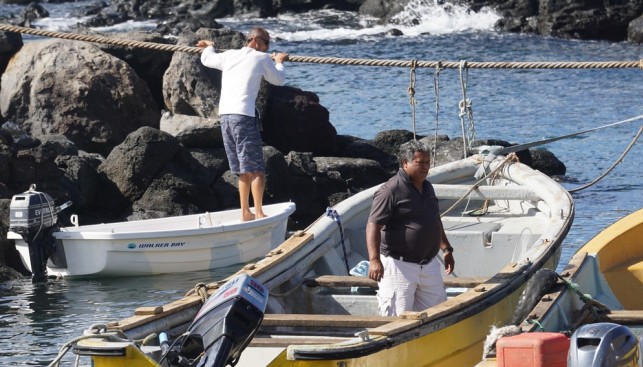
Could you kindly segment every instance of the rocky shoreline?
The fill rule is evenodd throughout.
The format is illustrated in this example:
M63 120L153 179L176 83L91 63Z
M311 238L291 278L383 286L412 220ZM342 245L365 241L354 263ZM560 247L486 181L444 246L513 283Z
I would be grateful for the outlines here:
M23 44L19 35L0 33L0 48L12 61L1 63L0 108L0 280L26 274L12 242L6 240L10 202L13 195L26 191L32 184L53 197L58 205L71 199L73 206L65 212L78 215L82 224L172 216L236 208L239 204L235 177L230 174L222 142L217 110L221 72L201 66L197 55L138 49L116 48L63 40L47 40ZM412 139L413 133L403 130L384 131L371 140L339 135L330 122L328 110L320 104L315 93L291 87L277 87L266 84L262 86L258 105L262 118L266 180L265 204L292 200L298 207L288 228L302 229L331 206L349 196L386 180L397 171L398 163L395 154L399 145ZM212 39L223 48L241 47L245 39L244 34L224 29L201 29L183 34L176 42L180 45L193 45L198 38ZM566 166L544 149L519 152L522 161L550 175L564 175ZM463 158L462 139L441 136L436 143L436 165ZM131 33L120 37L154 42L163 39L159 34ZM511 145L508 141L478 140L475 145ZM433 146L435 137L419 137Z
M113 0L108 3L93 4L84 9L79 9L77 16L90 17L78 27L110 26L131 20L162 19L156 30L163 35L177 35L202 28L222 28L215 19L234 16L271 17L288 12L296 13L322 9L334 9L350 11L379 19L383 23L397 22L394 18L406 5L418 0L334 0L330 1L304 0L280 1L276 0L222 1L188 0L179 2L164 0L149 0L134 2L127 0ZM467 6L473 13L485 8L493 9L502 16L494 26L498 31L535 34L563 38L589 40L626 41L639 44L643 42L643 0L630 0L623 2L600 2L585 0L573 0L562 2L554 2L543 0L459 0L452 3ZM30 0L11 0L10 3L24 3L25 7L21 12L0 17L0 22L29 27L34 20L48 16L47 10ZM437 5L448 11L452 2L439 1ZM412 25L418 19L408 19ZM393 35L402 34L394 31Z

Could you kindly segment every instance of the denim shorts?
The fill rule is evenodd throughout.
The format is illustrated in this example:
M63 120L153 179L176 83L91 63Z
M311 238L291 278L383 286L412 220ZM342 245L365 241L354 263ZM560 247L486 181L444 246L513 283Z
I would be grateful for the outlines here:
M231 171L236 174L249 173L261 173L265 172L263 157L262 142L257 119L249 116L234 114L226 114L220 116L223 140L226 153Z

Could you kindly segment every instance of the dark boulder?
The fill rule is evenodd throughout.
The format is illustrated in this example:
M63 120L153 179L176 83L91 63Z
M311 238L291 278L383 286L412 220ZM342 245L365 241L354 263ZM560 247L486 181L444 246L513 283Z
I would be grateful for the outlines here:
M64 176L69 179L64 181L67 185L62 188L69 193L69 199L73 202L73 212L91 212L97 197L102 194L99 190L100 182L100 177L97 171L98 167L104 159L98 155L81 152L81 155L62 155L55 158L55 165L64 172Z
M564 38L621 41L626 39L628 24L634 19L640 16L643 11L643 1L637 0L616 3L578 0L563 2L551 2L536 0L492 0L488 1L475 1L475 10L483 6L489 6L499 11L503 17L496 25L496 29L514 32L534 33L549 36Z
M437 166L453 161L463 159L465 156L462 139L459 137L446 141L440 141L437 146L433 147L433 144L426 144L434 150L433 154L434 158L433 166Z
M4 72L8 63L10 59L23 45L22 37L21 34L17 33L0 31L0 76Z
M317 165L311 152L293 152L287 154L285 158L288 165L289 181L290 185L289 187L291 200L296 203L297 209L293 218L294 222L299 224L299 227L302 228L317 218L325 209L329 204L328 199L321 194L322 187L318 186L316 182L317 172Z
M170 134L177 138L181 144L187 147L204 148L223 148L223 140L219 116L207 118L198 116L193 116L178 114L174 114L167 112L162 115L160 125L161 130Z
M14 178L11 173L9 168L10 166L10 162L13 156L14 152L12 148L8 144L4 143L0 143L0 183L8 183Z
M376 18L389 19L389 18L403 10L406 3L408 3L408 0L399 1L397 0L365 0L359 9L360 14L376 17Z
M168 162L172 160L180 147L178 141L171 135L149 127L143 127L128 136L122 144L118 145L98 168L101 178L102 194L97 201L98 206L111 210L117 213L124 211L131 203L141 198L154 179Z
M209 5L213 3L209 3L203 7L199 7L196 9L191 9L184 5L173 8L178 11L172 11L164 17L165 21L161 23L157 24L157 31L165 35L178 35L188 31L194 32L201 28L219 29L224 27L214 19L220 18L215 15L216 11L211 11Z
M224 148L186 148L194 160L194 164L196 165L199 172L201 172L201 179L205 181L208 185L212 186L229 168L227 157Z
M104 51L126 62L147 85L157 105L164 106L163 93L163 76L170 64L173 54L172 52L139 47L104 45L98 46ZM163 36L159 33L147 32L128 32L124 33L120 33L105 35L117 40L128 41L147 42L162 45L174 45L175 41Z
M175 161L167 164L154 178L141 197L132 204L132 213L129 220L133 214L139 219L154 218L183 215L218 210L218 205L216 196L210 188L192 172Z
M360 158L330 157L316 157L314 160L316 164L318 174L323 174L327 175L331 172L338 172L338 176L344 181L351 193L355 193L378 184L386 181L391 175L388 171L384 170L378 162L372 160Z
M549 176L560 176L565 175L566 171L566 167L554 154L549 151L545 149L533 149L529 151L531 156L532 162L531 167Z
M305 12L313 10L326 9L333 9L349 11L357 11L364 2L364 0L298 0L276 1L273 0L273 8L280 13L285 12Z
M338 135L338 155L343 157L356 158L364 158L373 160L381 163L383 168L392 174L396 172L399 166L397 154L390 151L386 151L383 149L392 150L382 144L379 144L373 141L344 135Z
M15 246L13 240L7 240L7 235L6 234L9 227L9 212L11 200L10 198L0 198L0 283L9 280L19 279L23 277L23 275L28 275L29 271L25 267Z
M220 210L233 209L241 207L239 198L237 176L228 170L222 175L220 179L216 181L212 188L215 192L219 204Z
M215 172L223 169L205 165L213 159L208 160L208 151L200 151L201 159L196 159L194 153L187 150L171 135L149 127L143 127L128 136L122 144L116 147L103 163L98 168L101 178L101 195L96 201L96 205L124 217L141 219L172 216L219 210L220 206L212 183L219 178ZM219 166L225 164L219 158Z
M290 193L291 187L288 172L288 164L283 154L275 148L270 146L265 146L263 149L263 154L265 166L265 190L263 200L264 204L269 204L283 202L291 201Z
M221 86L221 71L203 66L200 61L200 54L175 53L163 77L163 88L164 104L168 111L174 114L179 114L209 118L216 118L218 114L218 104ZM205 28L178 38L177 45L185 45L194 46L198 40L203 39L213 40L217 48L225 49L240 48L245 44L246 38L242 33L225 29L218 30Z
M470 7L470 11L477 12L486 7L493 9L503 17L496 24L496 29L510 32L531 33L562 38L621 41L627 38L632 27L631 22L643 14L643 0L633 0L621 2L607 2L583 0L557 1L533 0L468 0L460 3ZM399 13L410 4L410 0L365 0L358 11L362 14L377 17L383 21L396 23L395 15ZM450 3L440 3L435 6L449 7ZM411 19L408 23L412 24L416 20Z
M403 144L414 139L413 132L407 130L399 129L395 129L393 130L389 130L378 132L373 139L373 143L378 147L387 153L393 156L397 157L399 152L399 147ZM422 136L415 136L418 140L422 138Z
M160 117L159 110L146 85L126 63L103 52L95 46L87 43L52 40L26 44L15 56L3 75L0 93L0 114L18 124L35 138L57 133L65 135L81 149L106 155L131 132L142 126L158 126Z
M12 194L19 193L26 191L35 183L37 191L46 192L56 199L61 203L72 199L71 195L66 189L75 185L71 178L65 175L65 172L56 165L56 160L60 152L69 151L73 151L73 148L66 148L62 147L56 143L51 144L47 142L47 137L43 137L44 145L40 140L36 140L37 146L29 148L23 148L15 145L11 146L9 150L8 163L6 169L10 178L6 181L7 186Z
M136 9L138 8L138 3L129 1L112 1L104 3L102 7L94 7L85 10L85 15L89 15L93 16L89 20L85 21L80 24L81 27L101 27L110 26L134 19L141 19L140 14Z
M22 12L22 20L20 23L21 26L28 27L32 27L32 21L39 19L49 17L49 12L41 5L37 3L31 3L25 7Z
M284 87L271 86L270 99L263 123L262 137L264 142L275 147L285 153L292 151L306 152L312 152L316 155L333 155L337 153L337 134L334 126L330 123L328 110L319 103L319 99L316 94L292 87L282 86Z
M631 21L628 27L627 36L627 40L632 43L643 44L643 15Z

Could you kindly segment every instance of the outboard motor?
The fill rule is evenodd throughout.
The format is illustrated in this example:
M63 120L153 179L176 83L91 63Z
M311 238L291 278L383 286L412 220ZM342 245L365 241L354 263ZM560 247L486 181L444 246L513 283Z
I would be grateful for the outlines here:
M266 288L255 279L244 273L227 282L214 294L207 301L200 310L186 333L187 335L177 350L173 349L168 352L167 359L171 366L223 367L229 364L233 366L237 363L243 350L249 343L256 333L262 321L267 304L268 292Z
M32 282L40 282L46 280L46 263L52 251L51 239L46 237L57 222L57 214L72 204L71 200L58 207L54 206L54 201L49 194L35 191L35 184L26 192L13 196L10 206L10 226L9 230L20 235L28 245L29 251L32 274Z
M609 367L613 366L626 367L640 366L639 361L640 347L638 338L634 335L630 329L625 326L612 323L595 323L582 326L573 334L570 343L570 349L568 355L568 367Z

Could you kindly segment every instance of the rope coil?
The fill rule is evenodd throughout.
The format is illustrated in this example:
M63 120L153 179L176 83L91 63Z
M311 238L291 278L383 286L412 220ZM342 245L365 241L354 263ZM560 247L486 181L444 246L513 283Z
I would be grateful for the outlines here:
M518 162L518 159L514 152L505 157L503 161L498 164L492 171L486 174L476 182L470 186L469 190L459 199L455 202L448 208L440 214L440 217L443 217L457 207L464 199L468 198L470 194L480 186L483 182L491 177L493 179L497 173L501 171L504 167L509 165L512 163ZM481 167L485 170L490 167L492 161L488 161L489 165L485 166L484 160L481 164Z

